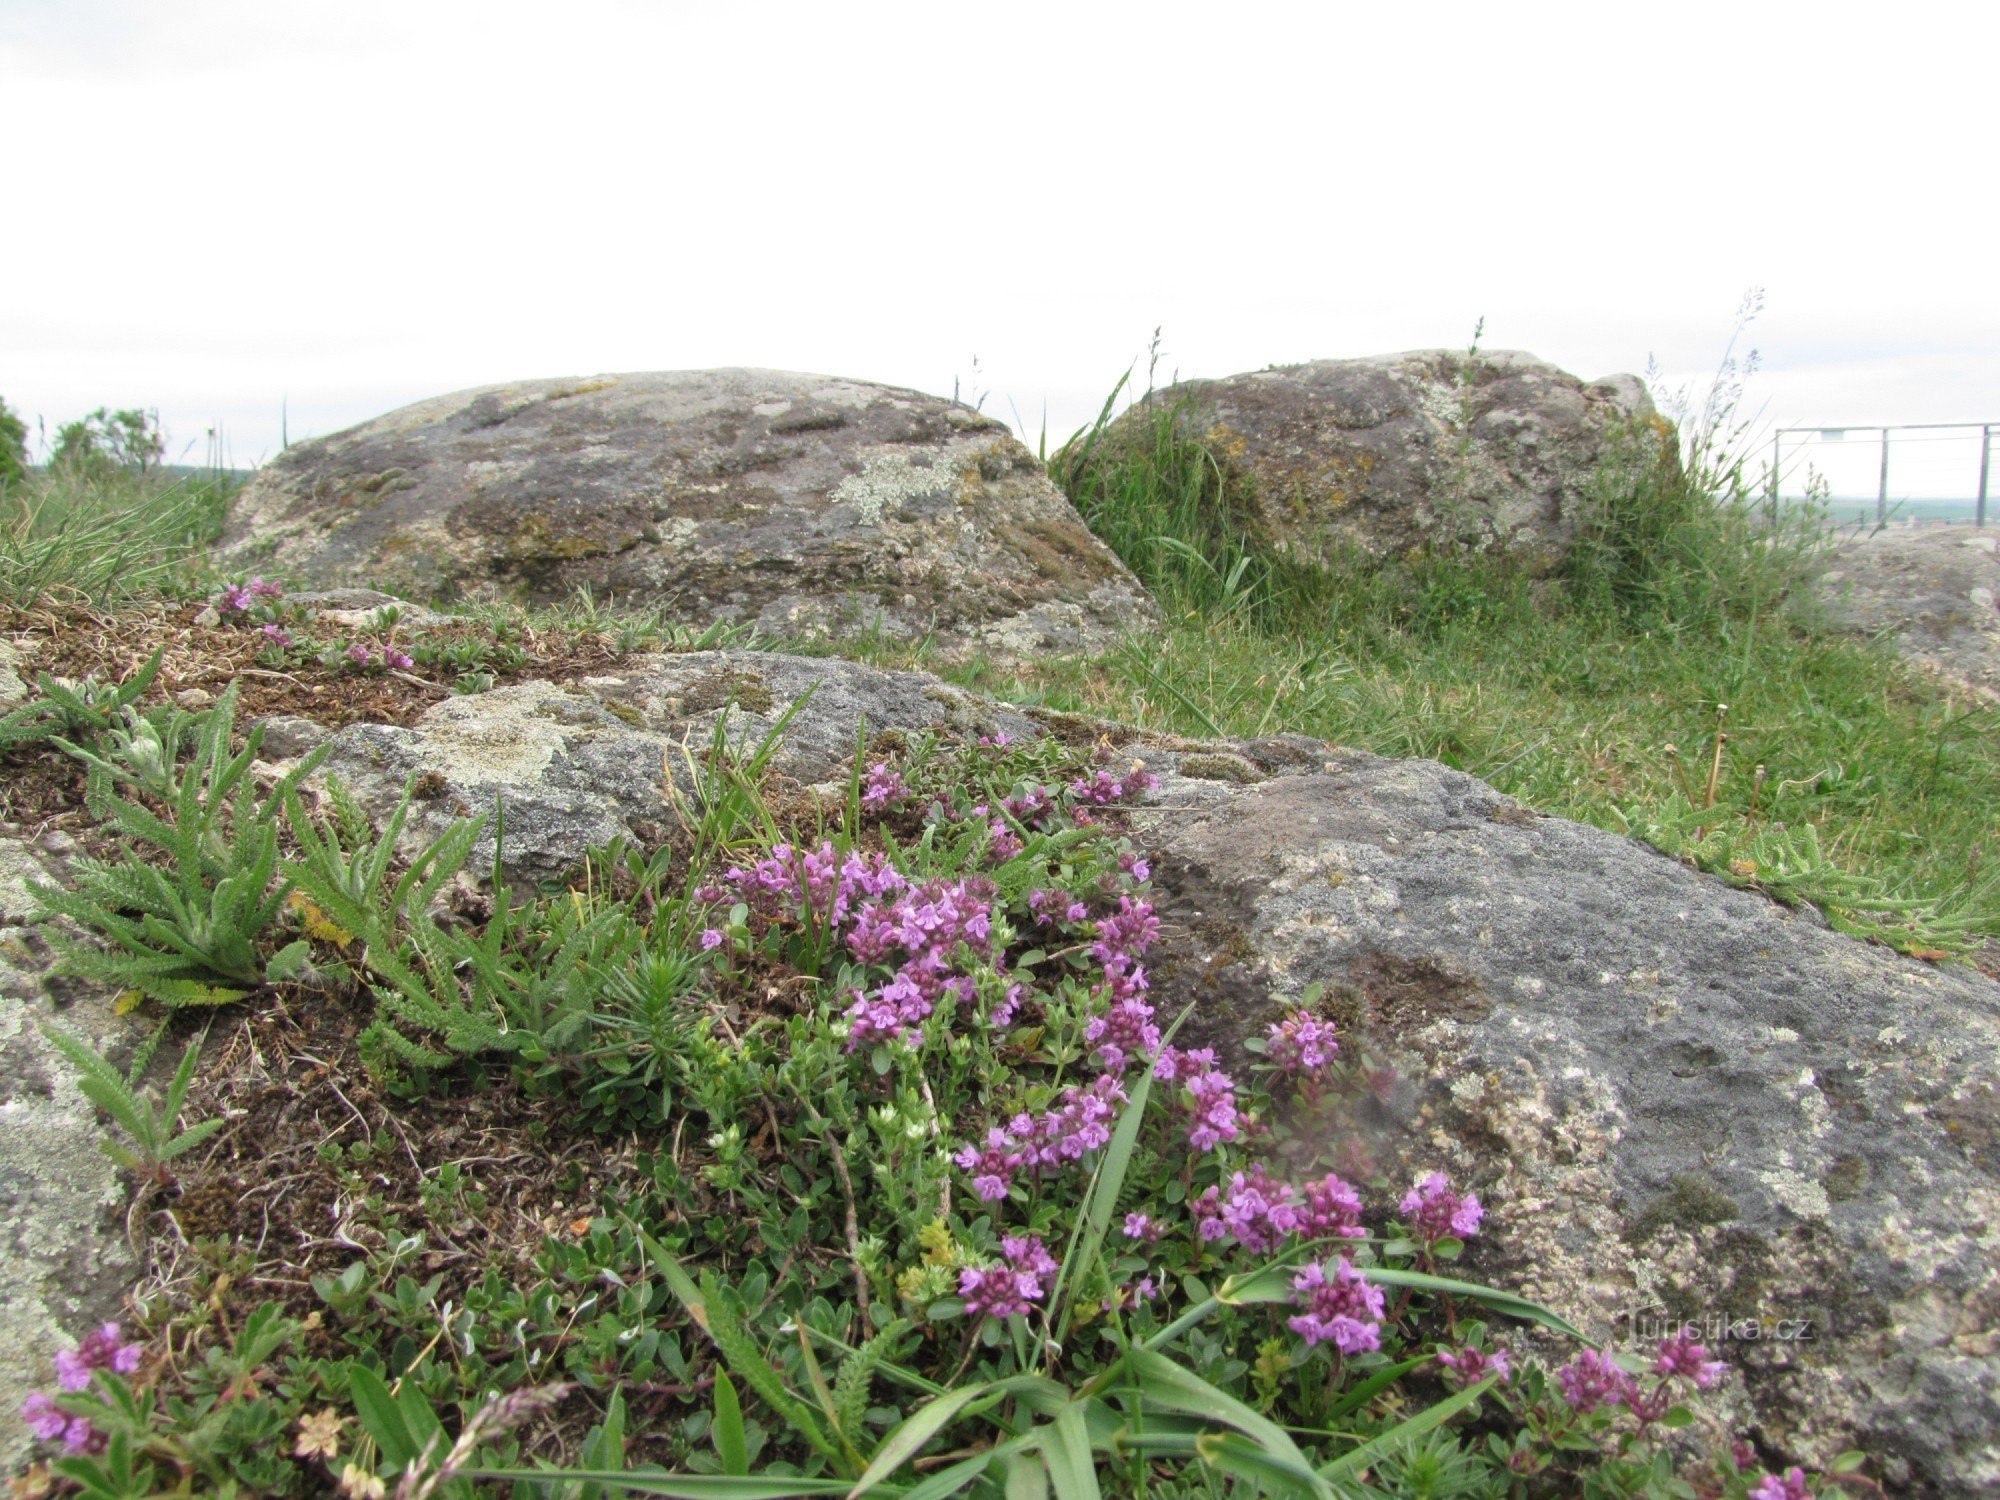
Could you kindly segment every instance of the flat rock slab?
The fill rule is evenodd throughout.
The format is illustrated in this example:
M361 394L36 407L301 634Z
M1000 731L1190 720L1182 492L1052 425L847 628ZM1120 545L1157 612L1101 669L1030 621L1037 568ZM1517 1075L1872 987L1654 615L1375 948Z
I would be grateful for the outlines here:
M238 502L222 555L234 566L279 574L293 586L369 584L425 601L469 595L560 603L586 587L597 600L661 605L682 620L750 622L770 637L806 638L874 632L1013 653L1098 649L1157 616L1151 601L1114 554L1091 534L1036 460L1000 423L937 397L834 377L739 369L534 381L442 396L290 449L259 473Z
M668 780L686 794L719 729L731 745L751 752L784 721L786 727L772 765L807 785L848 775L860 734L951 727L975 733L1037 733L1031 719L918 673L880 671L840 659L803 658L751 651L720 651L632 658L617 670L566 684L522 683L439 703L410 728L360 723L338 732L322 774L336 776L380 816L392 808L409 785L417 788L405 834L413 842L434 840L459 817L503 809L506 866L513 875L541 879L561 874L613 837L655 837L674 815ZM490 833L473 862L491 862ZM310 746L311 736L294 735L287 744Z
M2000 527L1943 526L1862 532L1843 536L1823 577L1825 592L1837 619L1851 630L1888 638L1902 655L1957 685L1988 698L2000 698L2000 549Z
M1655 453L1672 438L1636 376L1620 375L1589 383L1521 351L1430 350L1273 368L1218 379L1181 382L1142 401L1114 425L1107 441L1151 443L1151 423L1168 410L1188 435L1199 439L1222 467L1229 494L1269 542L1300 557L1319 559L1344 546L1388 556L1437 540L1503 548L1548 567L1560 560L1572 537L1577 513L1602 467L1611 457Z
M1788 1460L1823 1466L1850 1446L1869 1452L1894 1484L1920 1494L1990 1493L2000 1476L2000 989L1974 971L1927 966L1835 933L1817 917L1726 886L1623 837L1526 811L1480 782L1437 765L1325 750L1252 785L1168 776L1147 834L1170 919L1235 968L1203 973L1201 1025L1209 1036L1255 1034L1279 995L1322 982L1344 996L1370 1060L1388 1060L1405 1079L1399 1125L1381 1149L1406 1171L1442 1167L1477 1188L1491 1213L1466 1265L1474 1275L1547 1302L1594 1336L1628 1340L1650 1320L1727 1319L1737 1330L1716 1352L1741 1370L1759 1441Z
M66 985L60 1006L46 987L46 949L30 924L40 912L27 883L51 878L47 863L23 841L0 838L0 1472L12 1472L26 1459L33 1441L18 1412L29 1392L52 1386L54 1356L99 1322L117 1316L133 1272L120 1211L127 1197L117 1170L100 1148L103 1137L94 1108L77 1090L71 1065L46 1043L41 1027L52 1020L102 1049L130 1051L133 1027L113 1014L109 995Z

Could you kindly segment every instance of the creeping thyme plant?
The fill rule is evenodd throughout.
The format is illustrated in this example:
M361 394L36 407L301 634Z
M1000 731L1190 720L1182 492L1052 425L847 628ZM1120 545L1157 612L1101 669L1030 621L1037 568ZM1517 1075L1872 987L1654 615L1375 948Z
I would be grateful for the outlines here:
M1349 1129L1380 1082L1314 989L1292 997L1246 1046L1164 1004L1179 954L1123 808L1153 784L1138 762L1046 738L886 736L861 744L843 790L782 785L768 775L772 741L738 754L719 734L669 785L680 829L657 849L606 849L563 888L529 893L460 876L487 825L466 822L409 862L394 854L408 805L380 832L335 788L318 804L287 788L287 916L267 942L307 942L311 957L263 994L366 1022L345 1063L326 1042L311 1054L384 1122L366 1141L329 1138L311 1159L334 1220L303 1228L305 1274L272 1273L269 1248L195 1238L124 1322L93 1333L27 1415L55 1450L45 1480L105 1498L170 1491L373 1496L640 1492L728 1500L819 1494L1081 1500L1100 1494L1798 1496L1804 1475L1765 1475L1703 1400L1723 1367L1686 1339L1617 1354L1593 1347L1551 1311L1470 1278L1485 1211L1470 1184L1389 1167L1398 1156ZM407 1136L429 1110L499 1113L541 1162L566 1162L570 1197L509 1264L468 1265L463 1244L518 1229L493 1206L507 1156L428 1166ZM421 1200L387 1201L405 1153L423 1175Z

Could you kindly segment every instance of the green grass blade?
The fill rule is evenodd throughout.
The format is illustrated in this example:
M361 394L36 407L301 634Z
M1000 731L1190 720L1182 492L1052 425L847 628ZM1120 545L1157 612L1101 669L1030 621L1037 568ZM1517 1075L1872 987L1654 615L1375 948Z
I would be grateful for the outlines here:
M1329 1482L1353 1479L1382 1456L1409 1440L1427 1434L1473 1404L1493 1386L1498 1377L1490 1376L1483 1381L1439 1402L1371 1439L1349 1453L1319 1469L1320 1477Z
M1056 1500L1100 1500L1100 1490L1083 1407L1080 1403L1070 1403L1059 1412L1052 1423L1040 1429L1042 1450Z
M849 1494L849 1500L856 1500L886 1479L912 1458L970 1404L990 1388L987 1382L954 1390L924 1405L901 1423L885 1439Z
M1134 1389L1147 1404L1236 1428L1276 1458L1309 1474L1312 1468L1289 1434L1279 1425L1181 1365L1152 1349L1134 1348L1126 1361L1134 1379Z
M706 1476L647 1472L643 1470L466 1468L457 1472L467 1477L502 1484L521 1484L541 1486L596 1484L608 1490L671 1497L675 1500L789 1500L793 1497L839 1495L847 1488L842 1481L797 1477Z
M735 1388L726 1371L717 1370L714 1389L713 1443L726 1476L743 1477L749 1475L749 1456L746 1432L740 1402Z

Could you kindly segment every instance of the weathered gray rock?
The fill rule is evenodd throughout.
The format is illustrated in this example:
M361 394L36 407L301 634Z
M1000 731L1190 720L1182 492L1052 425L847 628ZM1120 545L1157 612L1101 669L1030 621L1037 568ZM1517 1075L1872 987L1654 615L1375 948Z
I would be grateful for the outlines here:
M28 685L22 675L25 665L20 649L11 642L0 640L0 711L12 708L21 703L28 695Z
M438 397L288 450L256 477L237 505L224 557L305 585L378 584L423 599L463 595L558 601L587 586L598 599L664 603L687 621L749 621L771 636L805 637L870 631L1020 652L1101 646L1154 617L1153 606L1117 558L1091 535L1032 455L997 422L937 398L857 381L753 369L534 381Z
M1168 920L1217 963L1168 978L1202 1003L1201 1028L1220 1039L1249 1034L1268 992L1296 994L1315 981L1345 992L1363 1048L1404 1075L1403 1125L1377 1145L1406 1172L1441 1166L1477 1188L1491 1212L1469 1268L1554 1306L1596 1337L1630 1334L1633 1317L1762 1321L1760 1342L1726 1341L1719 1352L1741 1371L1758 1439L1772 1455L1820 1466L1850 1446L1869 1452L1894 1490L1933 1494L1993 1493L2000 1477L2000 987L1972 971L1932 968L1836 934L1816 917L1728 887L1619 836L1526 812L1479 781L1426 761L1391 761L1292 741L1251 753L1277 774L1249 785L1168 775L1148 824ZM1777 1320L1803 1320L1810 1340L1777 1338Z
M1958 686L1988 698L2000 697L2000 550L2000 534L1961 527L1889 528L1879 532L1861 531L1843 536L1823 577L1824 593L1836 619L1850 630L1889 638L1901 654Z
M45 985L47 951L29 925L40 913L27 882L51 877L47 863L19 840L0 839L0 1472L11 1472L24 1460L33 1441L18 1412L29 1391L52 1385L54 1356L96 1323L117 1316L133 1271L119 1212L126 1196L115 1167L99 1148L102 1136L94 1108L78 1092L69 1063L48 1045L40 1027L51 1018L94 1045L130 1051L131 1027L113 1014L109 994L67 985L59 1008Z
M1176 410L1184 430L1204 439L1223 466L1228 496L1270 544L1315 561L1344 546L1386 556L1437 540L1505 548L1546 566L1558 561L1572 538L1576 514L1602 464L1614 457L1658 454L1673 430L1657 416L1641 382L1628 374L1587 383L1525 352L1431 350L1356 359L1329 360L1180 384L1149 397L1115 424L1109 442L1142 441L1161 408Z
M415 777L416 795L405 831L412 841L435 839L458 817L504 808L505 864L516 875L539 879L562 873L614 836L658 833L675 815L666 787L669 775L685 794L720 722L730 744L752 750L790 713L774 766L805 784L847 775L864 720L868 733L951 725L980 733L1033 733L1030 720L919 673L880 671L839 659L810 659L743 650L632 658L616 670L568 684L522 683L439 703L410 728L359 723L339 732L322 774L336 776L377 813L392 807ZM491 861L490 835L475 861Z
M287 593L285 602L293 606L309 609L319 620L352 629L378 630L392 621L399 628L427 628L447 623L449 616L379 590L364 588L342 588Z
M1958 1495L2000 1484L2000 987L1970 971L1929 967L1835 933L1820 920L1689 870L1629 840L1526 811L1478 781L1429 762L1382 760L1295 736L1237 744L1149 743L1124 731L1112 737L1164 776L1139 825L1154 858L1169 941L1155 974L1166 1007L1197 1001L1194 1035L1231 1053L1289 997L1320 981L1345 997L1352 1045L1399 1076L1392 1122L1375 1121L1367 1144L1396 1180L1441 1165L1479 1190L1491 1212L1466 1269L1544 1300L1599 1337L1630 1339L1634 1319L1724 1318L1739 1326L1720 1351L1741 1371L1726 1394L1772 1458L1821 1465L1850 1445L1867 1450L1895 1490ZM843 776L858 728L1038 732L1033 718L911 675L840 662L732 652L648 659L572 687L520 686L439 706L414 728L342 730L333 767L383 805L413 772L435 771L444 788L423 814L435 832L450 813L508 799L508 864L527 873L553 872L607 834L667 818L661 769L704 747L719 715L741 742L756 740L813 685L777 764L807 783ZM1792 1319L1811 1337L1742 1342L1745 1319L1770 1336Z

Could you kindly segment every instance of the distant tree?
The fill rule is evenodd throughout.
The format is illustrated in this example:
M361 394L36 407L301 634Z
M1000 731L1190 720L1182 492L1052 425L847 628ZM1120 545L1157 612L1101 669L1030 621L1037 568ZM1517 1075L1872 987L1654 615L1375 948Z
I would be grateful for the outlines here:
M0 398L0 489L24 478L29 468L26 443L27 429L25 421L9 407L4 398Z
M143 473L159 463L164 453L164 442L156 414L137 409L126 409L113 412L101 407L83 418L60 426L50 460L51 467L78 470L120 468Z

